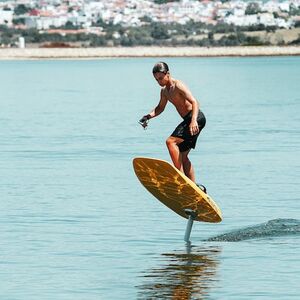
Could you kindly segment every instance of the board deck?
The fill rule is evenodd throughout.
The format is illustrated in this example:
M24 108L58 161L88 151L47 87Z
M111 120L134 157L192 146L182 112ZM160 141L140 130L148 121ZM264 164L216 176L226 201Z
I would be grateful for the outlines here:
M133 164L135 172L142 185L161 202L178 214L185 218L189 218L185 211L187 209L193 210L196 214L194 220L199 221L215 223L222 221L222 214L220 209L209 195L205 193L191 180L172 165L166 161L152 158L138 157L133 159Z

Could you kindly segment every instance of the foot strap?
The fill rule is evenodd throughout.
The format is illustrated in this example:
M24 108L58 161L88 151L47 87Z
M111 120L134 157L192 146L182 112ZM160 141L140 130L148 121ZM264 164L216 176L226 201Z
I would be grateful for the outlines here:
M206 195L207 191L207 190L205 186L201 184L196 184Z

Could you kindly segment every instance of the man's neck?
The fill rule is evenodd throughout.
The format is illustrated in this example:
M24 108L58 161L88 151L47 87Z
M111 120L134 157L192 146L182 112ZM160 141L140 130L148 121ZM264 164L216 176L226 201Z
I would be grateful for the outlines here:
M174 85L174 81L173 78L170 77L170 78L167 84L166 85L167 90L171 90L169 89Z

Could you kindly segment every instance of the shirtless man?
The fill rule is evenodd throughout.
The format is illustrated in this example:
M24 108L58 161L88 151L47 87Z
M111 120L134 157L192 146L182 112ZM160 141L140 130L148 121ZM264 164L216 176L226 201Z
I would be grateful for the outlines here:
M199 109L199 105L197 101L186 86L180 81L171 77L167 63L159 62L153 68L153 75L158 83L161 87L160 100L157 106L147 115L143 116L140 122L143 127L147 127L148 121L162 113L164 110L168 101L170 101L175 107L183 120L176 128L172 134L167 138L166 143L172 160L175 167L182 172L194 182L195 182L195 175L193 167L188 157L189 152L193 148L195 148L197 139L206 122L205 116Z

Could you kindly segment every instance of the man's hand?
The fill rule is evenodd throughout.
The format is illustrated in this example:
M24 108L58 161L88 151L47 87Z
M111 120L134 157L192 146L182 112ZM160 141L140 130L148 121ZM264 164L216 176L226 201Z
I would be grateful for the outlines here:
M143 116L139 121L139 123L145 130L148 125L149 120L149 118L150 120L149 115L147 115Z
M198 123L195 121L191 121L190 125L189 126L190 133L192 136L197 134L199 131Z

